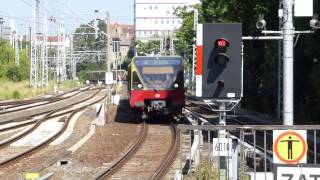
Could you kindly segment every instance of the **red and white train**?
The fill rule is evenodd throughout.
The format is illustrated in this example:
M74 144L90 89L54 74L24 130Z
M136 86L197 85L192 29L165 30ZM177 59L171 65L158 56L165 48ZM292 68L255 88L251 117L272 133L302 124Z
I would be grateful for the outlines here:
M184 78L184 71L182 58L175 56L166 56L162 57L154 56L151 57L145 56L143 57L135 57L129 66L128 71L128 88L130 108L141 115L144 118L151 114L177 115L182 113L182 109L185 105Z

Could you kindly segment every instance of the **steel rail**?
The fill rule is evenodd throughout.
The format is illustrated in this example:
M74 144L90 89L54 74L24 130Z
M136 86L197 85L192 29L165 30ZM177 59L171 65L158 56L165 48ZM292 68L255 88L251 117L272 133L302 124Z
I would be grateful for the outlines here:
M14 105L24 105L26 104L40 102L44 100L45 99L43 97L39 98L29 99L24 100L8 101L4 102L0 102L0 108L1 106ZM84 87L78 87L80 88L75 88L69 91L67 91L63 93L53 97L46 98L45 100L48 101L50 101L52 99L56 99L54 98L60 97L66 94L71 93L80 89Z
M9 113L16 112L23 110L30 109L28 108L33 108L41 106L46 105L60 101L73 97L81 93L91 90L91 88L84 89L80 90L80 88L79 88L72 90L60 95L54 97L37 99L36 101L31 100L27 102L23 103L19 103L16 105L15 105L8 107L1 108L4 109L0 111L0 115ZM66 97L61 97L64 95L69 94L67 93L72 93L79 90L80 91L70 96ZM29 106L17 109L12 110L8 110L11 109L16 108L20 106L25 106L27 105L31 105ZM42 103L40 102L45 102L41 104L32 105L30 104L37 103Z
M13 119L5 121L0 122L0 125L5 124L7 124L13 122L17 122L25 120L25 119L30 120L30 118L41 115L46 114L51 112L53 110L49 110L42 112L28 116L22 117L16 118L18 119ZM88 91L98 90L105 89L103 88L93 88L95 89L91 89ZM78 103L79 103L83 102L81 101L73 103L70 105L74 105ZM57 109L60 110L58 109L63 109L69 106L66 106L62 108ZM24 119L22 120L19 119ZM19 112L18 110L17 112Z
M136 152L141 146L146 137L148 127L145 121L143 121L141 130L139 135L134 144L128 149L124 155L114 161L110 167L104 171L94 178L94 179L99 180L104 179L110 176L122 167L126 161L128 161Z
M3 166L7 166L16 161L17 161L25 156L30 154L31 153L38 151L42 148L48 145L55 140L64 133L68 126L71 119L75 114L88 107L101 101L106 98L107 95L106 95L101 98L91 103L78 108L74 110L73 111L68 117L62 117L65 118L65 119L63 127L56 133L47 140L32 148L22 152L1 162L0 163L0 167ZM96 92L95 96L97 94Z
M173 142L171 144L170 149L167 154L166 157L162 163L158 168L157 170L150 179L159 179L163 177L167 172L170 167L174 161L179 150L180 140L179 132L178 131L176 125L172 123L171 125L172 135Z
M31 128L17 136L14 137L0 143L0 149L1 149L10 144L30 134L31 133L41 125L41 123L42 123L50 119L68 114L74 110L72 110L66 111L62 113L56 114L57 112L65 110L66 108L70 108L76 104L84 102L92 98L98 94L102 90L99 90L91 96L79 102L73 103L65 107L63 107L53 111L51 111L46 115L42 118L34 122L35 123ZM11 127L11 129L21 127L21 125L19 124L16 126ZM54 114L56 115L53 115Z

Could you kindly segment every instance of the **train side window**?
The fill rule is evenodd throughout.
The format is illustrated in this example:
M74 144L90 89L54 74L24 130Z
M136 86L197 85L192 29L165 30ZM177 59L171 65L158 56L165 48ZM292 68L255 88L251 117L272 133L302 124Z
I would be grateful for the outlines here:
M135 70L132 74L132 88L135 89L139 89L138 86L138 84L142 84L138 76L136 71Z

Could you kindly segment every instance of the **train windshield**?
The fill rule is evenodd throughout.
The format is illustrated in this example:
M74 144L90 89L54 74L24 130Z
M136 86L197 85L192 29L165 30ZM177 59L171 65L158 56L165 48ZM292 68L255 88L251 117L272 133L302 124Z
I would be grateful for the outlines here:
M155 60L137 59L136 61L136 65L141 76L145 84L148 88L159 90L160 89L167 89L172 88L173 84L179 79L181 72L181 60L177 59L170 59L166 60L166 59Z

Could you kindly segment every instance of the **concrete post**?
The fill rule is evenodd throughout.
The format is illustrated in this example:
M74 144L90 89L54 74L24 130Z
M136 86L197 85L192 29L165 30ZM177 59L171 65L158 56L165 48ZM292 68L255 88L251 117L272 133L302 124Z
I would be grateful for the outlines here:
M293 24L293 0L285 0L283 1L286 12L283 17L284 21L283 28L283 51L284 49L283 56L283 110L283 124L286 125L292 125L294 124L293 113L293 87L294 89L293 82L293 71L294 65L293 50L293 39L295 35L295 30Z
M232 175L231 173L232 177L231 180L237 180L238 178L238 140L236 139L235 138L232 142Z
M219 178L220 180L224 180L228 179L227 176L227 159L229 158L222 156L220 156L219 159ZM226 104L225 102L221 102L221 104L219 106L219 111L220 109L219 116L219 125L226 125L226 111L225 113L226 108ZM226 136L226 131L224 130L219 130L218 135L219 133L218 138L225 138Z

